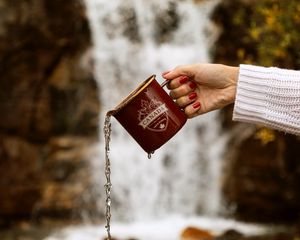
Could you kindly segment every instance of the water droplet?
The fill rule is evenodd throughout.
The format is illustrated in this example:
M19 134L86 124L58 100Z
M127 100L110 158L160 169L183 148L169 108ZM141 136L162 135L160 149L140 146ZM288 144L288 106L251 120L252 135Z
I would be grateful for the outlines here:
M151 159L152 155L153 153L154 155L154 151L150 152L148 154L148 159Z

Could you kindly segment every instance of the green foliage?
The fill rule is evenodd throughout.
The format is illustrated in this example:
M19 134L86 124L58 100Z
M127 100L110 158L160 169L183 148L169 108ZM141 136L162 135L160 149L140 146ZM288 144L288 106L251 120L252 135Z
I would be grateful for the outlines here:
M285 1L281 0L268 0L250 1L244 2L236 0L225 0L220 5L215 12L213 17L216 21L224 30L217 43L214 55L215 61L220 61L229 64L249 63L267 66L276 66L296 69L300 69L300 0L294 0Z

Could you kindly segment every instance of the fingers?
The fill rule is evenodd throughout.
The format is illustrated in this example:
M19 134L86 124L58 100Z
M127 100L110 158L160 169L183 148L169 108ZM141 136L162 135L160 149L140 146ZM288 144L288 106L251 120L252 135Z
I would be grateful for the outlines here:
M177 105L183 109L188 118L192 118L198 115L202 114L202 105L199 98L199 89L197 89L197 84L193 80L195 76L197 65L184 65L182 66L177 66L174 70L165 72L162 74L163 78L170 80L167 86L170 91L170 96L176 101Z
M193 82L187 82L187 83L177 86L179 87L173 88L170 92L170 96L175 100L183 96L187 95L193 91L198 86Z
M195 90L186 95L180 97L176 99L176 103L179 107L183 109L185 113L188 118L192 118L203 113L204 113L203 110L201 101L201 97L199 91L195 89Z
M192 65L181 65L183 66L179 66L174 69L170 71L167 71L162 74L163 78L171 80L177 78L181 76L187 76L191 78L194 76L193 71L194 66Z
M184 111L186 115L188 118L192 118L199 115L205 113L202 110L202 105L200 101L196 101L188 105L184 108Z
M175 100L177 105L181 108L185 110L184 111L188 118L191 118L196 116L200 114L202 114L201 109L202 105L200 101L201 100L200 95L199 89L196 88L196 84L193 82L188 82L170 91L170 96Z
M195 65L181 65L183 66L179 66L174 69L170 71L167 71L162 73L162 77L166 79L166 80L170 80L170 81L167 86L170 90L177 88L183 84L187 83L189 80L194 79L194 77L196 70L194 70L198 67Z
M178 77L169 82L167 86L169 90L175 89L188 82L189 81L189 77L187 76L182 76Z
M177 105L182 108L186 107L189 104L195 101L198 95L196 92L192 92L187 95L181 97L176 100Z

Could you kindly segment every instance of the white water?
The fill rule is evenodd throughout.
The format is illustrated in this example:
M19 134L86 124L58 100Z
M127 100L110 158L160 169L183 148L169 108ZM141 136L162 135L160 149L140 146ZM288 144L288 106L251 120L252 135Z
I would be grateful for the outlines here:
M219 183L220 161L224 140L219 133L219 124L216 112L188 122L182 131L154 154L151 160L118 123L113 119L112 128L111 157L112 165L113 203L112 210L113 218L119 220L144 220L176 213L188 215L203 214L214 214L218 211L220 202L219 189ZM154 35L158 26L155 22L155 16L164 12L168 8L171 1L147 0L116 0L112 1L100 0L87 0L88 9L93 34L95 59L96 59L95 71L99 84L103 112L100 119L104 119L105 112L115 106L132 90L142 81L152 74L157 74L159 82L161 80L160 73L181 64L209 61L208 51L217 32L207 18L217 1L207 1L198 5L190 1L178 1L176 12L180 19L179 27L171 34L167 43L157 44ZM131 41L123 33L129 16L123 13L131 11L135 13L137 34L140 38L140 42ZM96 182L104 183L103 172L103 158L97 160L98 164L95 169ZM99 205L103 207L104 198L102 198Z
M147 240L180 240L180 236L183 229L190 226L196 227L210 232L215 236L222 234L225 231L229 229L234 229L245 235L265 234L279 232L285 229L283 226L276 226L276 230L271 226L258 225L241 223L232 220L228 220L220 218L200 217L194 218L196 217L185 218L178 216L169 216L168 218L151 221L142 221L131 223L121 224L115 223L112 227L113 236L120 240L130 239ZM85 226L77 226L66 228L53 234L50 236L45 238L44 240L101 240L107 235L103 226L87 225Z

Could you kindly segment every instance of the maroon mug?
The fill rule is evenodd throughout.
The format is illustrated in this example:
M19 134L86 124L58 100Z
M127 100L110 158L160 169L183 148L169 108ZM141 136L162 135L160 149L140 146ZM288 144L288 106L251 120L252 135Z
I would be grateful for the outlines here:
M183 126L186 122L187 118L183 111L179 108L171 98L164 90L162 86L157 82L154 74L141 84L123 100L120 104L116 106L114 110L110 111L110 114L114 116L126 130L147 153L151 153L158 149L176 134Z

